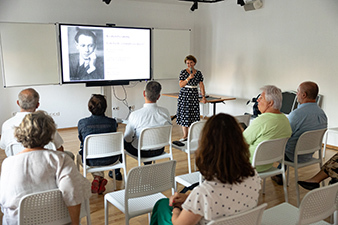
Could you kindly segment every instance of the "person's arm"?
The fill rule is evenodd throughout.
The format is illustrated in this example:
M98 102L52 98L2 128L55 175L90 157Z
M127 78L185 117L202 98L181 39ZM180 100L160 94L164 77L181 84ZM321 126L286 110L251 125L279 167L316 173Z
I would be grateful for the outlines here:
M126 126L124 136L124 140L129 143L132 142L135 134L135 131L133 123L133 113L131 113L129 117L129 120Z
M261 120L258 116L258 118L254 119L250 125L244 130L243 135L247 143L247 144L252 145L258 138L261 134L261 129L262 123L261 125Z
M71 206L67 207L70 215L71 221L71 225L79 225L80 223L80 216L81 204L77 204L79 205Z
M185 87L188 83L190 80L194 78L194 74L190 74L187 79L183 80L180 80L179 83L180 88L181 87ZM181 78L181 75L180 76Z
M201 215L195 214L189 211L183 209L182 211L178 208L174 208L172 212L172 221L173 225L194 225L198 223L202 217Z
M177 207L181 208L181 206L184 202L188 196L187 194L179 193L175 192L175 194L170 197L169 200L169 206Z
M202 81L199 83L202 96L202 103L206 104L204 103L206 103L205 90L204 84Z
M87 71L88 75L89 74L96 70L96 65L95 67L96 59L97 58L95 52L93 52L89 57L89 69Z

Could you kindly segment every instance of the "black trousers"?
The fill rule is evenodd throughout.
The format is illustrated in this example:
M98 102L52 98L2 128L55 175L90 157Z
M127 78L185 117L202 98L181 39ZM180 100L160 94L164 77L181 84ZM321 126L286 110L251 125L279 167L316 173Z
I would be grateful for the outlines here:
M161 155L164 151L164 147L159 149L153 150L141 150L141 157L147 158L148 157L152 157ZM124 141L124 147L127 152L135 156L138 156L138 149L134 148L131 143ZM153 162L144 162L145 165L151 164Z

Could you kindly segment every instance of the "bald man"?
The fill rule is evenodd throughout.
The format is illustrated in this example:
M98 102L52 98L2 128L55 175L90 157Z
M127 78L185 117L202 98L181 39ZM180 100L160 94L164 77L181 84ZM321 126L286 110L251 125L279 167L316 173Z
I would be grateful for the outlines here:
M7 156L9 156L9 151L8 147L12 142L16 142L14 135L14 128L18 126L22 121L24 117L28 114L36 111L40 104L39 101L39 95L37 91L32 88L28 88L23 90L19 93L17 103L20 108L20 112L17 112L15 116L11 118L4 122L2 126L2 130L0 142L0 148L5 150ZM53 137L53 141L58 151L63 151L63 140L57 131Z
M294 158L294 153L297 142L299 138L304 132L314 130L322 129L327 128L327 117L324 111L320 108L316 102L316 100L319 90L318 86L315 82L307 81L300 84L297 89L297 100L299 104L297 109L291 112L288 117L292 130L292 134L290 138L287 143L285 153L285 160L293 162ZM307 154L303 155L298 155L298 163L303 163L308 161L312 158L312 154ZM277 182L280 186L283 184L281 176L275 176L271 179Z

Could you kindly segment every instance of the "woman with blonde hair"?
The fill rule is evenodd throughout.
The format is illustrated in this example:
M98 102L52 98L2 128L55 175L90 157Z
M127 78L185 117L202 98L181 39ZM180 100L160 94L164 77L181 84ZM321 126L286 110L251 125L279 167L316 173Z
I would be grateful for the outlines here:
M163 225L172 224L187 225L204 224L221 217L230 216L240 212L244 212L256 206L257 205L260 187L260 178L249 161L250 155L247 145L242 135L242 131L235 118L227 114L218 114L208 119L202 131L198 149L196 152L196 165L205 179L202 184L197 187L188 195L180 193L176 193L168 199L162 199L158 201L154 207L151 222L152 225L160 224Z
M6 158L2 164L0 185L1 189L0 194L0 203L3 214L3 225L15 225L18 221L18 210L20 199L27 194L50 190L58 188L62 193L63 199L68 208L73 225L79 224L80 208L82 203L91 196L90 186L90 182L80 174L71 158L63 152L44 149L44 146L50 142L56 130L56 126L52 118L45 111L37 111L26 115L21 123L15 130L15 136L20 143L26 148L16 155Z

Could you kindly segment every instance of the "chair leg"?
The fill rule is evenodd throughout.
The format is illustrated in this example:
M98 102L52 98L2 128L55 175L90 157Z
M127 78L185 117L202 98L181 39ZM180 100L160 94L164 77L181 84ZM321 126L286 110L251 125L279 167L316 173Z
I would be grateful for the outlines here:
M115 192L116 188L116 177L115 170L112 170L113 176L113 189Z
M85 208L87 215L86 214L87 225L91 225L91 221L90 210L89 199L87 199L84 204L85 204Z
M263 181L263 187L262 192L265 196L265 190L266 178L264 178Z
M282 175L283 185L284 192L285 198L285 202L288 202L288 199L287 186L285 175L285 171Z
M108 210L109 212L108 207L109 207L108 202L105 198L104 200L104 204L105 216L105 225L108 225Z
M294 168L295 172L295 183L296 187L297 201L297 207L299 207L300 203L300 195L299 191L298 178L298 169L296 168Z
M191 170L191 159L190 154L189 152L187 156L188 158L188 169L190 175L192 171Z
M289 168L287 170L287 180L286 183L287 181L287 186L289 186L289 177L290 165Z

